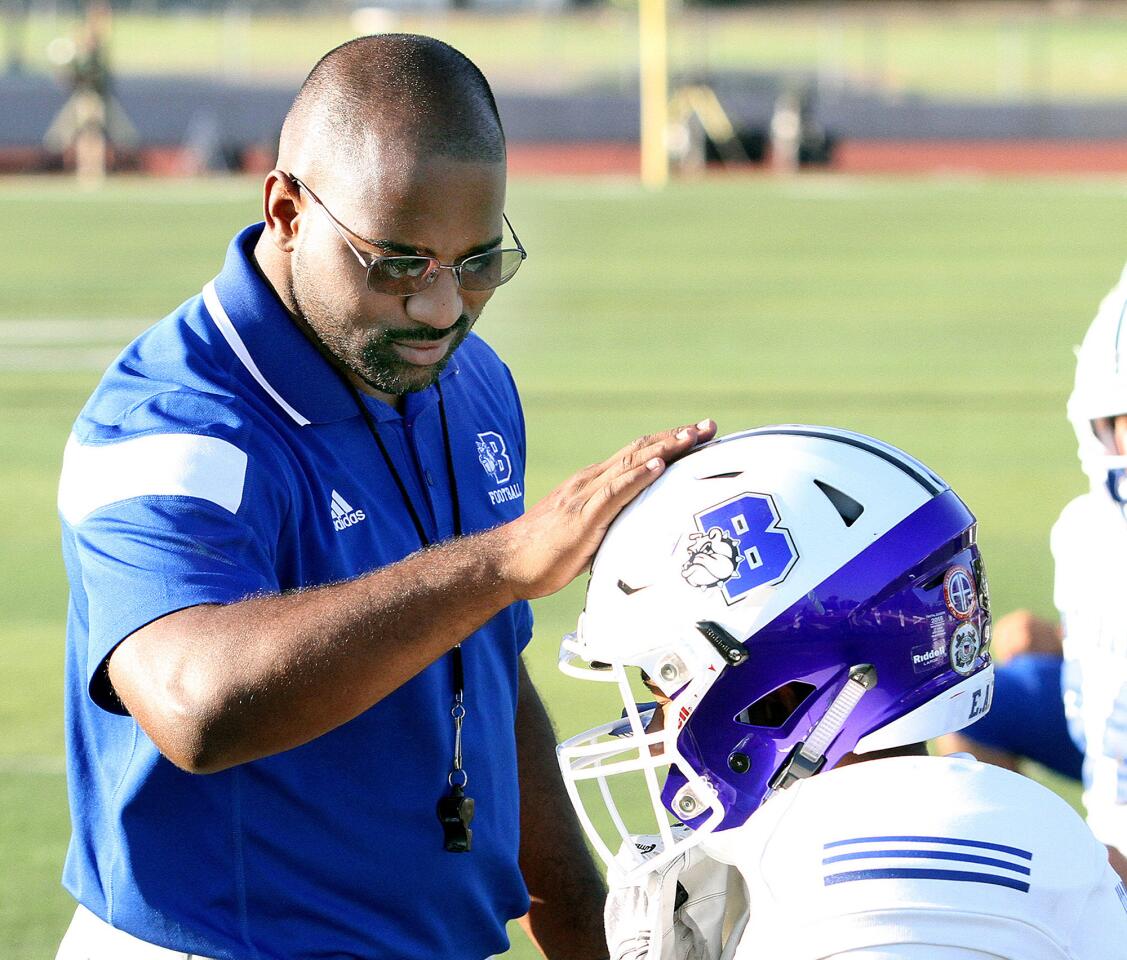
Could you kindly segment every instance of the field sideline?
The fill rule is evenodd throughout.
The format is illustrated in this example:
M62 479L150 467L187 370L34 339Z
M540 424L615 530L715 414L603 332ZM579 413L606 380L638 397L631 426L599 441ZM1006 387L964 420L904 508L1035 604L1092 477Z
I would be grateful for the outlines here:
M825 423L865 430L904 447L944 474L978 514L996 612L1024 606L1051 611L1048 528L1063 504L1083 487L1063 409L1073 370L1070 350L1127 258L1126 180L855 179L810 177L789 181L745 177L678 185L656 196L625 180L516 180L507 210L531 255L519 278L495 296L478 328L509 362L523 391L530 436L529 498L642 432L713 415L724 432L781 420ZM62 763L61 672L66 596L54 509L55 484L68 427L102 369L129 337L196 292L218 270L230 235L257 216L258 182L116 182L101 193L85 194L60 181L0 180L0 201L9 222L22 225L0 268L0 483L0 657L7 682L0 713L0 954L10 960L50 957L72 908L57 882L68 833ZM558 638L574 625L583 586L537 604L538 628L528 657L562 734L601 720L607 705L553 671ZM518 932L508 956L524 960L534 955Z
M869 3L801 4L791 8L671 9L669 45L672 75L695 83L712 71L816 72L832 86L842 82L905 95L935 95L980 100L1016 98L1092 100L1122 98L1127 90L1127 67L1121 54L1127 31L1127 3L1106 0L1071 11L1038 3L946 3L939 9L910 2L881 4L877 14ZM634 4L616 4L579 13L425 11L425 4L415 4L415 12L368 11L351 17L343 13L299 15L240 12L157 14L136 11L115 13L110 46L111 62L120 72L299 80L324 51L359 34L390 31L421 32L444 39L471 57L498 88L561 87L601 84L631 85L637 80L638 20ZM52 38L73 34L76 20L64 12L34 10L14 40L32 70L50 69L45 52Z

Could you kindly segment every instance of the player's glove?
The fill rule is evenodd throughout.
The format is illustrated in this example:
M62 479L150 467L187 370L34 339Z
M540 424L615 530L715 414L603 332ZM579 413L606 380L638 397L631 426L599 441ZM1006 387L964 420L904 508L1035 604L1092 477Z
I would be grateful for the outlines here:
M728 867L709 858L695 847L633 883L625 883L622 878L660 849L660 836L635 836L624 842L608 875L609 893L604 913L604 922L611 960L716 960L720 955Z

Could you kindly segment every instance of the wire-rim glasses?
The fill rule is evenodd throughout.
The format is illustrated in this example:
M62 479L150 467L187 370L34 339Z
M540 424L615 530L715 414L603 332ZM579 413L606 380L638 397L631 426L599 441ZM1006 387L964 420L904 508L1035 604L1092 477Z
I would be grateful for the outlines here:
M528 255L506 215L501 214L515 242L516 248L500 248L469 256L454 264L447 264L424 254L367 256L354 245L349 235L367 243L372 243L340 222L310 188L294 175L286 174L329 218L331 224L366 271L366 286L374 292L401 297L408 297L423 291L435 281L442 269L450 270L461 288L468 291L490 290L510 281Z

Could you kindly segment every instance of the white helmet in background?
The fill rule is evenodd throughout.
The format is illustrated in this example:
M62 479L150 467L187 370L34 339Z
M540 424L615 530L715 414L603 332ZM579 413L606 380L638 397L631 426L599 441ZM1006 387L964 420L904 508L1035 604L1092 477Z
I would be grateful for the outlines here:
M1127 457L1117 455L1108 450L1094 432L1094 421L1127 413L1127 268L1117 286L1104 298L1076 354L1077 362L1074 386L1067 405L1068 418L1077 436L1079 457L1084 471L1091 480L1094 489L1103 489L1120 505L1127 503Z

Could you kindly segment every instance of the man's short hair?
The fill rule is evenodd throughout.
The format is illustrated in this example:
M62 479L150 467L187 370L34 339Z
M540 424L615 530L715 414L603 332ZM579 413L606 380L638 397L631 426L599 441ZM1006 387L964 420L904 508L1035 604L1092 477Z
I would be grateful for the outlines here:
M495 100L485 76L467 57L441 40L413 34L383 34L353 39L331 50L316 64L300 88L283 126L279 154L284 163L301 156L314 165L342 157L347 161L362 160L375 147L386 158L388 145L408 155L438 155L455 159L499 162L505 159L505 140Z

